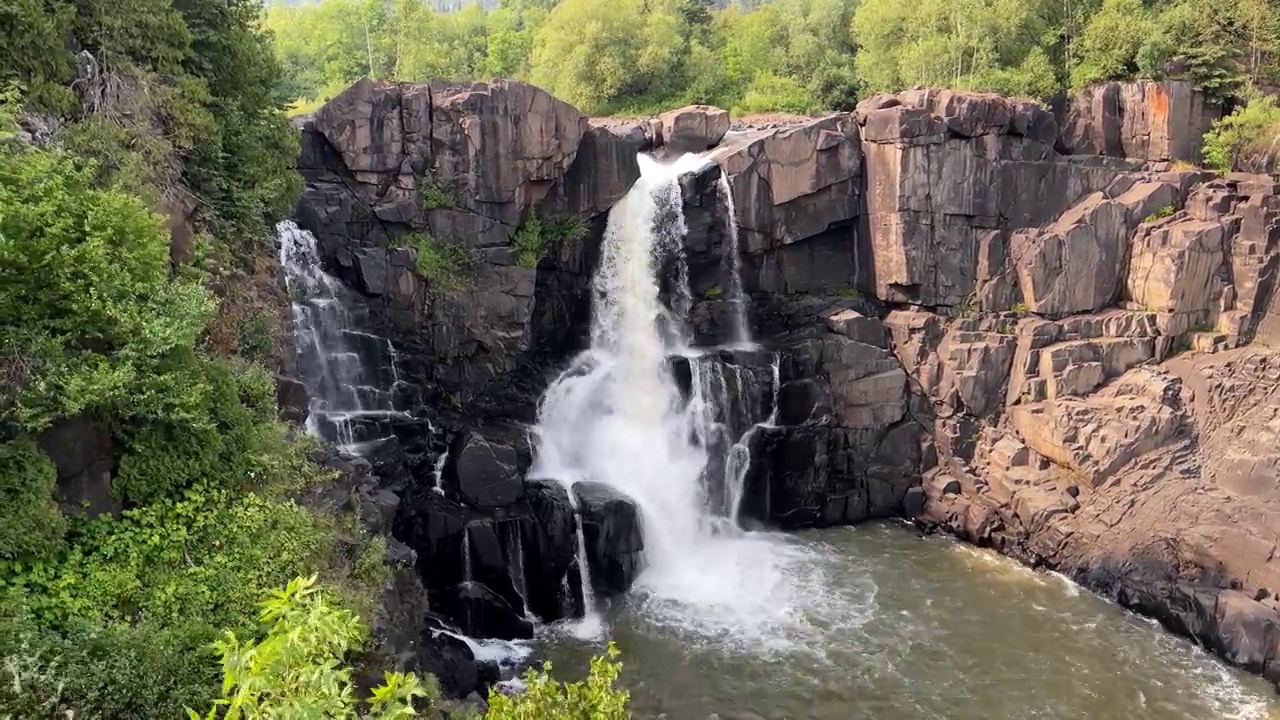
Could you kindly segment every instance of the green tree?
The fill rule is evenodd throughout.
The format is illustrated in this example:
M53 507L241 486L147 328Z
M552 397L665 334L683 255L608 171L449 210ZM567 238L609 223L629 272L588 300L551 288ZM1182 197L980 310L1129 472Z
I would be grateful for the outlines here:
M351 669L345 664L346 654L362 644L368 632L356 616L336 605L316 588L316 577L296 578L261 603L261 619L268 628L263 638L242 640L230 632L215 645L222 658L224 697L216 701L204 717L208 720L267 720L273 718L353 718L357 716ZM433 680L424 683L412 674L388 673L384 685L374 689L368 702L370 718L390 720L417 716L413 705L415 698L434 699L438 694ZM201 716L191 710L190 719L198 720Z
M1274 98L1256 93L1246 105L1236 109L1233 113L1216 122L1204 139L1203 153L1205 164L1212 168L1224 171L1268 172L1280 167L1280 106Z
M552 11L537 34L532 54L531 77L534 82L588 113L603 113L627 99L660 97L672 89L667 82L678 65L687 28L682 17L669 1L630 0L602 3L591 0L563 0Z
M76 161L61 152L0 147L0 344L30 367L11 406L0 415L0 420L34 432L56 419L86 411L188 418L195 395L180 391L187 376L173 358L193 348L214 306L211 297L197 281L169 275L169 240L158 218L135 196L94 187L94 166Z
M1047 0L928 0L914 3L899 3L888 0L863 0L853 17L854 37L860 48L855 65L860 77L870 90L891 91L918 85L997 91L1035 97L1047 96L1058 86L1044 39L1055 35Z

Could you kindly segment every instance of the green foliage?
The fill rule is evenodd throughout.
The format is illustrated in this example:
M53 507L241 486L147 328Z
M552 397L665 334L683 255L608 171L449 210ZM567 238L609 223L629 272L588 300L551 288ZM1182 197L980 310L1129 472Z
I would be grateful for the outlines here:
M464 284L466 273L476 260L467 249L459 245L439 241L429 235L423 233L406 236L408 246L414 248L416 252L415 266L418 273L424 278L434 290L445 292L457 289Z
M536 209L531 209L524 221L517 229L512 238L512 246L515 251L516 264L520 267L532 269L536 268L548 246L548 239Z
M149 625L100 627L84 623L62 633L41 628L27 617L2 617L0 623L6 632L0 633L0 718L94 717L139 720L180 717L187 705L208 703L214 696L217 666L208 631L197 626L169 629Z
M1174 205L1167 205L1158 209L1154 212L1148 215L1144 220L1144 222L1152 222L1170 217L1171 217L1176 213L1177 209Z
M56 471L50 459L29 440L16 440L0 444L0 506L5 510L0 516L0 559L11 560L45 555L56 549L65 531L65 521L54 500L54 488L56 481Z
M713 285L705 290L702 294L702 298L708 300L714 300L723 296L724 290L717 285Z
M1248 103L1215 123L1211 131L1204 136L1203 154L1205 163L1208 167L1223 171L1263 172L1276 167L1280 152L1280 106L1274 98L1259 94L1251 98Z
M264 637L242 641L231 631L215 645L222 658L224 697L216 701L205 717L209 720L218 718L255 720L313 717L343 718L356 717L351 669L342 664L347 653L362 643L368 632L356 616L336 605L315 587L316 577L295 577L283 591L276 591L262 603L260 617L268 629ZM413 701L418 697L433 700L439 695L433 682L421 682L412 674L389 673L384 684L371 692L368 717L382 719L415 717ZM201 717L192 710L188 717L197 720Z
M0 561L0 597L20 601L45 628L69 628L82 621L102 625L128 624L139 617L163 627L179 627L189 622L200 622L212 632L222 628L241 628L249 621L262 589L277 585L295 574L329 570L336 561L325 520L290 501L252 493L237 496L219 489L196 488L184 492L179 499L167 499L125 512L119 520L106 517L76 523L70 543L55 555L33 560Z
M0 6L0 85L17 82L25 86L28 100L37 110L64 110L74 104L74 93L65 85L73 75L72 56L65 51L65 43L75 17L75 6L59 0L8 0Z
M1269 0L1042 0L776 0L764 3L735 3L714 12L699 0L508 2L486 14L476 4L456 13L438 13L413 0L324 0L311 6L272 8L269 18L278 38L278 53L302 99L328 98L362 75L388 80L483 79L496 75L528 79L591 114L646 114L687 103L713 103L743 114L773 112L810 113L850 108L865 91L897 91L915 84L989 91L1045 99L1068 86L1112 79L1167 77L1171 71L1192 79L1214 99L1236 93L1245 81L1277 80L1280 51L1280 7Z
M1011 305L1010 310L1016 315L1020 317L1025 316L1028 312L1028 307L1024 301L1017 301Z
M442 209L457 206L457 201L452 190L445 181L439 178L433 173L428 173L421 179L419 188L422 206L426 210Z
M193 393L185 390L188 375L179 357L193 347L214 307L208 292L192 279L170 278L167 236L159 220L137 198L116 190L101 190L94 186L94 168L60 152L0 148L0 344L28 361L31 370L14 403L0 418L28 430L40 430L55 418L87 411L145 415L180 420L189 419Z
M560 683L550 676L551 664L546 662L542 670L530 669L523 678L528 688L522 694L506 695L497 690L490 690L488 720L624 720L630 717L628 709L629 693L615 686L623 666L616 659L620 653L611 641L606 654L592 659L589 675L585 680L573 683Z

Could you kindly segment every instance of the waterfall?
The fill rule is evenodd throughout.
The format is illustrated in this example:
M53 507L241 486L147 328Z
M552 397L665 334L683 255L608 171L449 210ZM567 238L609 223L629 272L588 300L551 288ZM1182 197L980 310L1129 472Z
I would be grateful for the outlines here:
M655 622L675 624L695 632L768 635L766 628L788 623L797 584L792 577L797 560L795 546L773 535L743 532L732 519L742 490L727 433L742 432L761 419L743 404L744 375L717 351L691 348L686 327L687 271L683 258L684 226L679 175L706 166L704 158L685 156L667 165L641 155L641 178L611 210L594 283L591 343L546 390L539 404L534 462L530 476L556 479L568 488L585 479L609 485L634 500L642 515L646 563L636 586L638 598ZM665 303L658 270L674 258L677 287L668 288ZM672 366L689 363L690 397L684 399ZM585 596L590 584L580 536L579 555ZM732 497L718 504L709 496L716 482ZM727 482L726 470L709 473L709 469L733 465L735 482Z
M395 392L400 380L397 355L389 339L356 330L343 298L349 292L336 278L323 271L315 237L291 221L282 221L276 226L279 237L279 261L292 304L293 334L299 376L306 385L310 398L306 429L310 433L333 441L348 451L359 453L362 443L390 435L384 420L407 414L395 411Z
M473 581L472 562L472 556L471 552L469 527L464 526L463 531L462 553L463 559L463 582L468 583Z
M718 189L721 202L725 209L726 224L730 242L726 245L726 253L729 257L730 276L728 300L732 307L732 328L731 343L735 346L751 346L752 342L747 315L747 304L742 281L741 255L736 207L728 175L722 172L719 178Z
M447 447L437 458L433 467L433 487L434 491L441 495L445 494L443 483L443 472L449 456L449 451Z
M595 599L586 549L585 537L582 514L579 507L578 500L571 486L566 488L571 506L575 514L576 526L576 561L578 565L583 606L583 616L575 626L575 634L583 638L592 639L599 638L603 633L603 623Z

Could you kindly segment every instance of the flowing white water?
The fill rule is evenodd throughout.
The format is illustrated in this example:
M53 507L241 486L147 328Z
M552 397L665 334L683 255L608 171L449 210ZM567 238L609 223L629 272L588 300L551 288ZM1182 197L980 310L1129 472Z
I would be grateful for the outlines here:
M732 638L757 649L763 645L803 641L812 611L828 603L821 566L804 546L774 534L746 533L709 506L706 479L712 446L726 453L733 443L710 443L716 423L714 408L728 393L707 391L704 373L716 359L688 346L683 307L688 292L683 268L681 199L678 175L704 166L704 159L688 156L666 165L641 156L642 177L611 212L594 286L592 343L546 391L539 408L533 476L557 479L569 487L583 479L607 484L633 499L642 511L646 565L636 585L636 599L650 620L703 637ZM685 403L668 361L678 355L692 364L692 397ZM664 304L657 272L674 257L677 287L668 289L670 307ZM721 360L719 384L728 382Z
M736 208L728 176L722 172L720 176L718 188L721 202L725 208L726 225L730 240L725 251L729 257L730 274L729 301L732 306L732 328L731 343L736 346L751 346L752 342L749 324L747 320L747 306L741 274L742 267L739 240L739 231Z
M291 221L283 221L276 225L280 243L279 261L292 302L293 330L299 374L307 386L310 399L306 428L309 433L332 440L348 451L359 454L362 442L379 438L376 421L405 414L394 409L394 391L400 380L397 356L390 340L355 329L342 299L345 289L337 279L323 271L315 237ZM380 366L389 370L390 377L378 377Z

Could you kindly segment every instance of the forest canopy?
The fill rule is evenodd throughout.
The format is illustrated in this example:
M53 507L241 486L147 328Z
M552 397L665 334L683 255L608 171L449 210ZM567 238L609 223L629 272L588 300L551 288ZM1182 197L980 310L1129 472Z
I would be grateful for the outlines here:
M720 6L712 0L507 0L488 12L477 3L451 13L434 12L424 0L320 0L312 4L270 7L267 19L297 110L310 110L363 75L382 80L521 78L536 83L592 114L640 114L688 103L710 103L745 113L777 111L800 113L849 108L863 95L921 85L996 92L1042 99L1061 91L1107 79L1191 79L1212 97L1232 97L1251 85L1280 81L1280 5L1270 0L778 0Z

